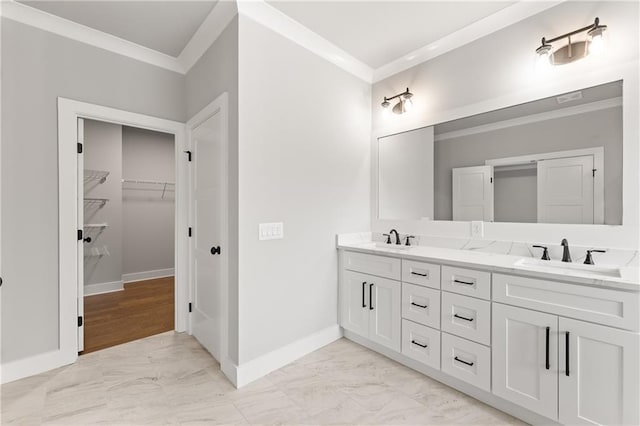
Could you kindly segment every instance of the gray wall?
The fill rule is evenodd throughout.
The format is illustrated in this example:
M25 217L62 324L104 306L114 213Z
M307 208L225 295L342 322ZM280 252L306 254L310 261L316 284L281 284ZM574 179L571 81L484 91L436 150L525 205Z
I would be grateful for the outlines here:
M127 274L174 268L175 231L175 186L169 186L163 197L163 186L159 185L122 183L122 192L123 252L122 250L123 265L122 274ZM175 182L175 152L174 135L124 126L122 126L122 179L145 180Z
M238 277L238 89L238 51L239 47L238 40L238 16L236 15L219 37L192 68L186 76L187 110L187 117L191 118L212 101L226 91L229 95L229 161L228 165L229 203L229 246L226 251L229 257L229 356L232 362L238 364L238 320L239 312Z
M240 138L239 142L240 222L239 230L240 266L239 271L240 313L240 365L337 323L337 255L334 236L339 233L366 231L370 229L370 85L362 81L287 39L245 17L240 16ZM284 240L258 241L258 224L264 222L284 222Z
M485 160L549 152L605 146L605 224L620 224L622 219L622 107L612 108L491 131L435 142L435 174L434 178L435 196L435 219L440 220L452 220L452 187L451 168L484 165ZM516 200L525 194L512 185L509 194L501 193L498 197ZM500 216L513 217L517 213L500 210ZM502 186L500 190L510 190ZM525 203L519 206L525 209ZM496 222L499 217L496 211Z
M92 203L84 203L84 223L108 223L108 228L85 228L85 236L93 238L91 242L84 244L85 251L84 264L84 285L117 282L122 281L123 249L122 214L122 126L91 120L85 120L84 168L110 172L104 183L94 180L84 181L84 191L85 197L94 198L107 198L109 201L103 205ZM87 256L93 247L98 248L106 246L110 254L109 256Z
M494 169L494 221L499 222L509 222L532 223L537 222L537 167L529 167L529 168L513 170L506 170Z
M185 76L2 18L1 40L2 70L2 189L2 263L4 283L2 287L2 363L58 349L58 223L57 152L57 96L64 97L180 121L185 120Z

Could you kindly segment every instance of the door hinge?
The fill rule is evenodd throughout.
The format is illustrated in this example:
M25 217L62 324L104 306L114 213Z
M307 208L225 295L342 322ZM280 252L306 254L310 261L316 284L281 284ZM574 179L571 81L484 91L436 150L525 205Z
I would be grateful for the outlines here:
M188 308L189 313L193 312L192 311L192 303L190 302L189 301Z
M82 154L83 152L83 144L81 143L77 143L77 152L78 154Z
M490 178L490 183L493 183L493 177Z
M188 237L192 237L192 227L189 227L188 230Z
M592 177L596 177L595 176L597 169L592 169Z
M83 230L77 230L77 239L79 240L83 240Z
M82 316L78 316L77 320L78 326L79 327L83 326L83 318Z
M188 150L183 152L187 154L187 158L190 163L192 160L192 151Z

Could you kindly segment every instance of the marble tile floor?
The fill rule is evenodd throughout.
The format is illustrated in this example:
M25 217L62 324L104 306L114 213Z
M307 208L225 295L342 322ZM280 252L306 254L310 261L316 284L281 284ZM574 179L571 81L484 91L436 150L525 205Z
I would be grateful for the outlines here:
M239 390L235 389L220 372L218 364L190 335L169 332L81 356L75 364L1 386L1 424L34 425L47 424L66 425L265 424L307 425L334 424L372 425L472 425L523 424L516 419L352 342L341 339L286 366Z

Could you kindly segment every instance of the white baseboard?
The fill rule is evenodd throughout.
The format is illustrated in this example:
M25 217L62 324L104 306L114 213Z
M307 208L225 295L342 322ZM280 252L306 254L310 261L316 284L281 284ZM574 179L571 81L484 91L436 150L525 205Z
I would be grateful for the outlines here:
M223 372L236 387L240 388L326 345L342 337L342 332L339 326L335 324L311 335L261 356L246 363L236 366L228 360L223 361L221 367Z
M65 353L61 350L56 350L21 359L4 363L0 367L0 383L4 384L10 382L58 368L65 365L72 364L77 358L77 353Z
M87 296L106 293L120 291L124 289L122 281L115 281L113 282L107 282L103 283L89 284L84 286L84 295Z
M169 268L167 269L163 269L147 271L125 274L123 274L122 279L124 283L140 281L158 278L162 278L167 277L174 276L174 268Z

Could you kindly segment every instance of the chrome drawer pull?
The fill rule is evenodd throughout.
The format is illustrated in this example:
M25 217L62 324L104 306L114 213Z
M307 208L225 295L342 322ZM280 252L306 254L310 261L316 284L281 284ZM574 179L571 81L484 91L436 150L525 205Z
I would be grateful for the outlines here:
M469 366L473 366L475 364L472 362L468 362L460 359L456 356L455 358L454 356L454 360L467 365Z
M471 322L475 319L472 318L469 318L461 316L457 314L454 314L454 317L467 321Z
M414 275L425 277L428 277L428 274L426 273L420 273L412 271L411 274Z
M414 302L411 302L411 305L424 309L428 308L428 305L421 305Z
M411 343L418 346L423 348L427 348L428 346L429 345L424 345L419 343L414 340L412 340Z
M474 285L474 283L472 282L463 281L456 279L454 279L454 282L457 283L467 285Z

